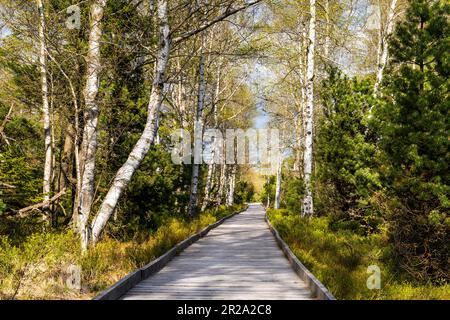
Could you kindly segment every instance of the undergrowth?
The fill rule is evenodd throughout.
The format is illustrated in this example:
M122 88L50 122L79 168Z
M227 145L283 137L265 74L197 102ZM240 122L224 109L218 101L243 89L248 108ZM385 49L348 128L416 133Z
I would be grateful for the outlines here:
M418 283L397 267L395 256L383 232L377 234L363 235L350 228L337 229L330 226L330 221L328 217L303 218L298 214L283 210L268 210L269 219L280 235L303 264L339 299L450 299L450 285L444 283L440 284L428 284ZM379 267L381 272L381 288L369 290L367 286L368 277L374 274L366 269L373 264Z
M71 231L55 233L35 233L27 237L20 245L16 245L6 236L0 236L0 299L89 299L119 280L128 273L150 262L163 254L178 243L207 226L236 211L242 209L242 205L208 210L192 220L184 220L177 218L172 218L141 242L130 241L124 242L106 236L94 247L89 249L85 254L81 254L79 238ZM81 288L75 288L67 282L73 274L71 269L81 270Z

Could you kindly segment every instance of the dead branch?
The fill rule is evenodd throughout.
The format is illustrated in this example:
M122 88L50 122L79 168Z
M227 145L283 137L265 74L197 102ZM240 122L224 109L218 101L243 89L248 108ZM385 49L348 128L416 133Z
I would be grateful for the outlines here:
M38 210L43 207L54 202L64 195L66 193L67 189L65 188L51 198L49 200L23 208L17 211L18 216L21 218L25 217L27 213L34 212L32 211Z

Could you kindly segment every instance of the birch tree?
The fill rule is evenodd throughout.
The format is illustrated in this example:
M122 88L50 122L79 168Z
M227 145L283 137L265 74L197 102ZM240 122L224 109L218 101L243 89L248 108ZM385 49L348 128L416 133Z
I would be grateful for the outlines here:
M229 206L233 205L234 201L234 195L236 183L236 174L237 170L236 165L231 165L231 167L229 171L229 176L227 180L228 183L227 190L226 205Z
M114 211L119 200L131 179L134 173L144 158L150 147L153 143L158 129L157 125L157 121L163 97L163 88L165 77L166 68L170 55L171 44L178 44L195 35L206 30L215 24L224 20L232 15L260 2L262 0L256 0L234 8L228 6L225 11L216 17L203 23L196 28L183 33L178 36L171 39L171 34L169 26L168 11L168 0L159 0L157 10L160 38L160 42L157 57L154 78L147 111L148 113L145 128L130 154L127 160L118 171L110 188L102 203L98 212L91 225L92 235L92 245L98 242L100 234L106 225L110 217Z
M397 0L391 0L388 7L385 24L380 24L379 34L377 63L376 80L374 86L374 95L376 96L378 93L380 85L383 79L383 73L388 60L388 38L392 33L394 26L395 12L397 4ZM379 2L380 8L381 8L380 0Z
M306 100L304 134L305 138L304 147L304 159L303 168L305 188L305 196L303 202L303 216L311 216L313 213L313 204L311 180L313 161L313 140L314 118L314 80L315 72L314 72L316 32L315 28L316 20L316 0L310 0L310 14L309 25L308 40L307 65L307 71L306 76L307 80L306 87Z
M228 167L226 163L221 164L221 168L219 178L219 187L218 189L216 202L219 207L223 202L224 196L226 195L227 175L227 171ZM225 148L222 149L225 150Z
M43 198L44 202L48 202L51 194L51 187L53 171L53 158L52 135L51 118L48 95L47 64L47 51L45 35L45 17L44 6L42 0L37 0L37 5L39 16L39 26L38 30L40 47L39 54L39 61L41 77L42 109L43 117L45 157L44 164L43 191ZM44 213L48 215L50 207L47 204L44 208Z
M162 102L166 68L168 62L170 50L170 32L168 18L168 4L167 0L158 0L157 16L159 27L159 45L156 64L151 92L147 110L147 119L145 128L126 161L118 171L110 188L102 203L100 208L91 226L92 230L92 243L97 244L100 234L116 207L118 201L131 179L134 173L146 155L156 136L158 115Z
M88 225L95 189L95 174L97 143L99 110L97 101L97 97L99 90L99 75L101 70L100 43L102 32L101 22L106 4L106 0L97 0L91 5L90 14L90 26L88 50L86 61L87 68L84 95L85 105L84 126L82 138L81 155L80 159L81 163L81 190L78 191L76 202L78 213L77 221L83 248L87 247L90 235L90 231Z
M201 209L201 211L204 211L208 205L211 199L211 190L214 185L215 172L216 166L215 162L208 165L207 175L204 193L204 197ZM219 98L220 92L221 68L221 60L219 59L217 70L216 80L214 93L213 98L212 106L212 110L214 121L214 125L217 129L218 123L218 110L217 99ZM219 150L217 145L218 141L214 140L212 150L212 156L211 154L212 159L216 158L217 153Z
M276 165L277 166L276 171L276 178L275 197L274 208L276 209L280 209L281 191L282 169L282 158L280 155Z
M201 136L202 136L204 123L203 114L205 94L206 87L205 72L205 56L203 53L203 47L202 52L200 57L199 68L198 100L197 104L194 128L194 144L195 142L194 151L194 162L192 168L191 188L189 206L188 211L188 215L192 217L196 212L198 200L198 188L199 182L200 164L202 156L202 150L203 148Z

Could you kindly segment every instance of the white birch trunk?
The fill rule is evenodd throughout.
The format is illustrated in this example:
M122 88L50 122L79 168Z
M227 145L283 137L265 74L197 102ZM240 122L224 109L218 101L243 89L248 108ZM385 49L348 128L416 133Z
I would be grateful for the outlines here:
M208 168L207 179L204 192L205 195L202 206L201 211L205 210L211 199L211 190L214 185L214 179L216 166L214 162L210 164L209 163ZM218 67L216 84L214 93L213 104L213 108L214 124L217 129L218 119L217 104L216 102L220 93L220 74L221 76L220 61ZM216 145L217 141L214 141L214 146L212 152L212 159L215 159L217 150Z
M311 216L313 213L313 205L311 181L313 157L313 138L314 116L314 79L315 41L316 33L315 29L316 19L316 0L310 0L310 15L308 41L309 41L307 57L307 72L306 97L305 120L305 130L304 134L305 138L304 149L304 172L305 194L303 202L303 216Z
M101 22L106 4L106 0L97 0L91 5L90 18L90 29L88 51L86 60L87 68L86 81L84 90L85 108L83 135L80 160L81 162L81 188L77 205L79 214L77 221L83 249L86 249L89 241L90 234L88 226L89 217L93 201L95 185L95 160L97 148L97 130L99 111L97 101L97 97L99 90L99 75L101 67L100 56L100 42L102 33Z
M205 73L205 57L202 52L200 59L199 68L199 75L198 98L195 122L196 121L195 129L196 131L200 130L202 132L196 132L196 136L202 134L203 128L203 116L204 100L206 88ZM198 197L198 189L199 179L200 165L197 160L193 162L192 169L190 199L188 210L188 215L192 217L196 214L197 209ZM201 140L195 139L195 143L202 153L203 146L198 144L203 142Z
M156 126L159 112L163 97L163 91L166 67L168 62L170 51L170 34L168 18L168 9L167 0L158 0L158 4L157 13L159 22L160 42L156 65L155 74L148 106L148 114L145 128L126 161L118 171L110 188L91 226L92 232L92 243L96 244L103 229L115 209L119 199L126 188L132 177L147 153L155 138L158 127Z
M219 180L219 188L217 194L217 205L219 206L221 205L224 198L225 189L227 177L227 166L224 162L221 166L221 168Z
M207 177L205 187L205 191L204 189L205 194L201 208L201 211L204 211L209 203L210 199L210 192L213 184L214 170L214 164L209 164L208 167ZM214 152L213 150L212 156L214 157Z
M379 39L378 48L377 71L376 77L376 81L374 85L374 96L377 96L379 89L381 83L383 79L383 73L387 63L388 57L388 43L387 41L393 30L394 24L394 19L395 11L397 3L397 0L391 0L386 19L385 29L380 25Z
M51 188L53 161L52 134L51 120L48 96L47 62L47 51L45 37L45 19L44 8L42 0L37 0L37 4L39 15L39 26L38 30L40 46L39 58L41 77L42 104L45 150L44 170L43 183L43 201L48 202L50 198ZM49 214L49 206L44 206L44 213ZM49 218L46 215L44 219Z
M227 195L226 204L228 206L232 206L234 203L234 193L235 189L236 171L236 165L232 165L231 171L230 175L228 179L228 191Z
M302 129L301 131L302 125L302 121L303 117L301 115L302 113L301 108L299 108L297 117L294 120L294 124L296 137L295 146L295 154L294 171L300 171L301 162L302 136Z
M274 209L279 209L280 207L281 193L281 189L282 169L282 158L280 155L279 159L280 158L277 165L276 180L275 200L274 205Z

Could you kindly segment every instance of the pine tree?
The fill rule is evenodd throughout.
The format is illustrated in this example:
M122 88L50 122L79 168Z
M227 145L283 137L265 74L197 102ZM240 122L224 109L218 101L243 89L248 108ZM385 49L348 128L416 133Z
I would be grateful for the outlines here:
M450 204L448 197L450 191L449 182L449 138L450 126L448 114L449 108L450 45L448 16L450 6L442 1L412 0L405 18L397 27L390 45L391 59L385 85L385 105L380 108L377 117L380 122L381 146L384 151L388 165L385 173L390 189L391 208L390 221L390 236L398 255L400 264L410 273L423 279L435 280L444 278L448 280L450 273L447 255L450 251L450 223L448 215Z
M374 140L368 127L367 118L367 110L376 104L376 100L373 96L373 84L366 79L362 80L350 79L342 74L338 69L331 68L327 79L323 82L321 94L324 113L319 122L316 155L317 159L316 182L316 200L318 212L333 214L336 221L349 222L359 221L370 232L378 225L380 212L374 203L376 192L381 189L381 184L377 170L377 152Z

